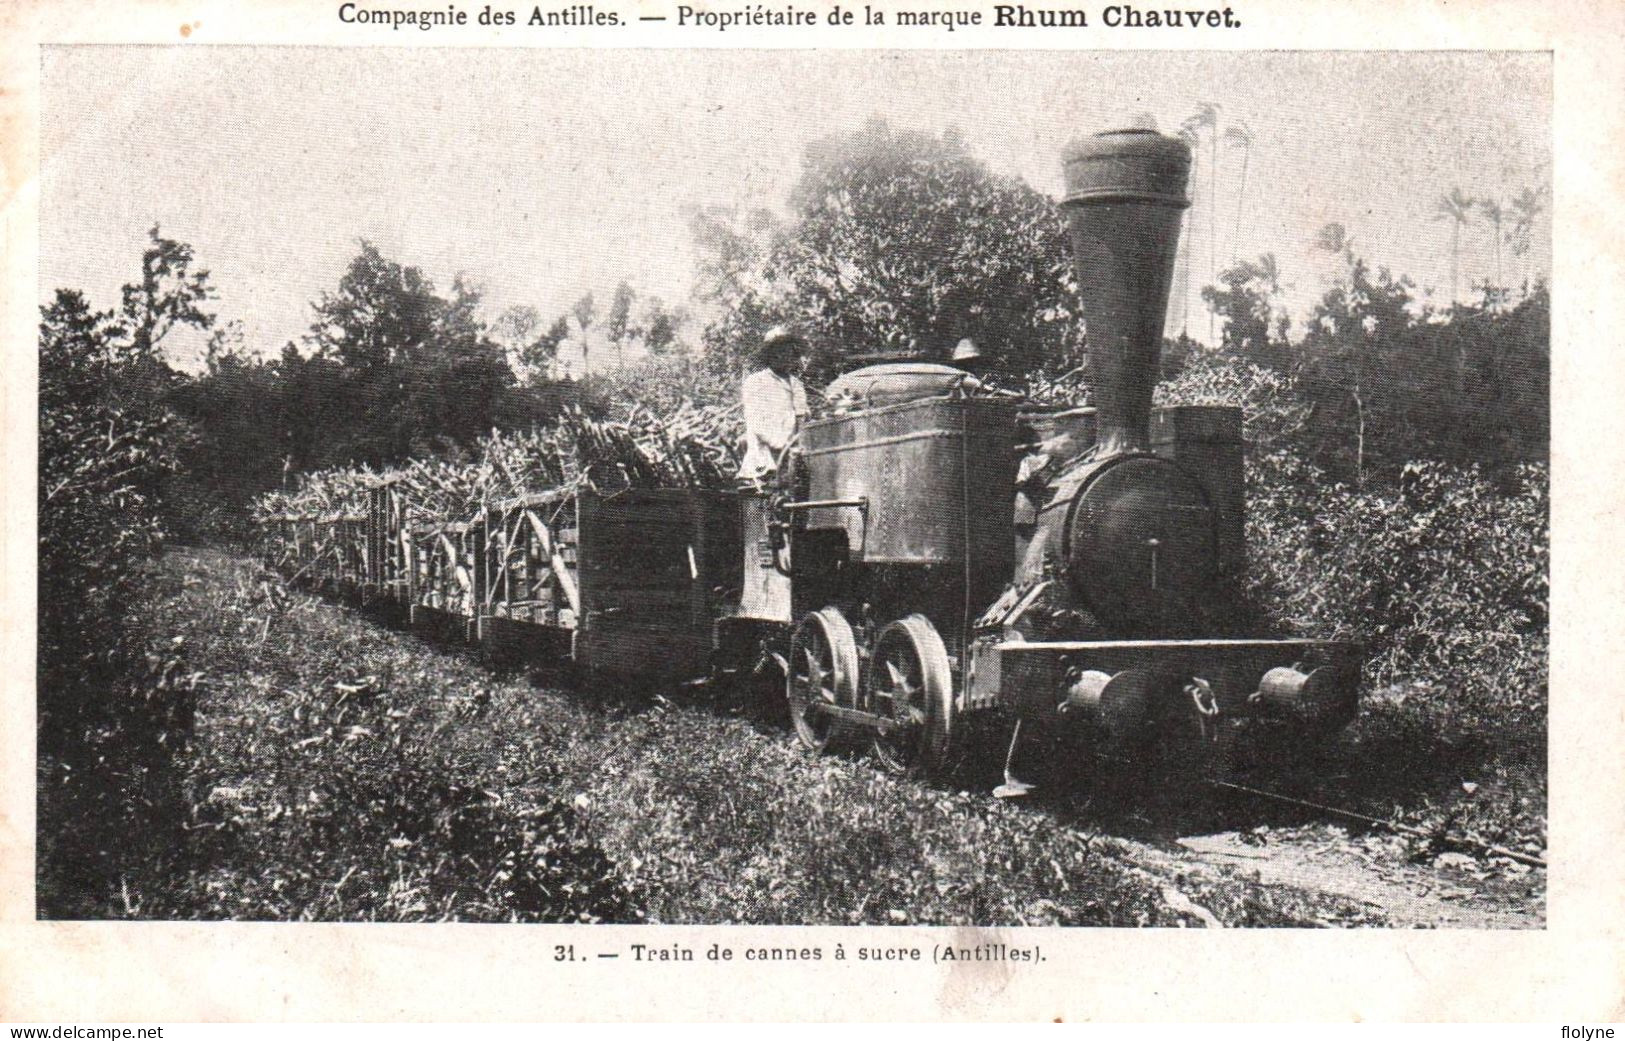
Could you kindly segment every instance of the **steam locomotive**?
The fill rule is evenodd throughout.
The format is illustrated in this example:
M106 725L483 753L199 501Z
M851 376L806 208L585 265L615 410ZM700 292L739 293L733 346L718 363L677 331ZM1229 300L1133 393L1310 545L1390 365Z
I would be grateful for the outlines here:
M1151 407L1190 163L1185 143L1147 130L1095 134L1066 151L1063 212L1087 320L1094 408L1058 409L962 392L963 374L939 365L879 364L844 376L860 407L806 424L799 437L803 482L766 492L636 488L612 495L549 488L492 505L465 522L408 525L400 488L381 481L364 515L272 518L266 532L284 566L319 570L322 581L398 613L415 629L475 643L500 662L567 661L595 676L690 680L769 663L781 672L795 734L811 750L863 740L889 768L934 772L950 763L967 720L997 712L1012 722L1004 795L1027 789L1011 768L1024 731L1084 730L1111 747L1147 750L1172 729L1209 735L1266 721L1305 733L1333 733L1356 714L1360 650L1346 641L1239 638L1231 633L1244 558L1241 413L1230 407Z

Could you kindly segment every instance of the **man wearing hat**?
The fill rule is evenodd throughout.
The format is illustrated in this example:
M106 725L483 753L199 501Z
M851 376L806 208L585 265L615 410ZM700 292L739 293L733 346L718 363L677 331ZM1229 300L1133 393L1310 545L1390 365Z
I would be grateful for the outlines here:
M772 328L764 336L759 353L760 368L745 377L741 390L745 431L745 449L739 476L742 481L765 484L776 476L781 456L809 411L804 385L796 374L806 344L804 338L791 327L780 325Z
M972 338L966 337L959 341L952 354L950 364L967 374L957 383L960 391L967 394L978 393L1009 397L1021 397L1018 393L995 387L983 376L988 370L988 361Z
M976 343L970 337L960 339L954 350L951 359L951 364L974 375L982 370L985 364L985 359Z

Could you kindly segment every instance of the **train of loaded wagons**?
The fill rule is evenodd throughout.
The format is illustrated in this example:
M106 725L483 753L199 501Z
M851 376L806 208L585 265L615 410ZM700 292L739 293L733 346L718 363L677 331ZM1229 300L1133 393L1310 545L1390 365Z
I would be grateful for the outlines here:
M763 489L630 488L609 494L583 488L539 488L464 516L409 523L405 488L381 478L359 514L270 516L261 521L266 561L303 580L382 609L418 631L477 644L496 661L563 664L602 681L643 683L706 680L743 669L776 671L796 736L813 751L862 741L889 768L935 772L952 762L967 721L983 716L1009 727L1011 763L1021 740L1072 731L1128 757L1155 755L1160 742L1262 727L1310 741L1343 728L1357 713L1361 650L1350 641L1262 638L1236 632L1245 557L1242 414L1230 406L1151 407L1191 158L1184 142L1148 130L1097 133L1067 149L1062 209L1085 317L1092 407L1070 408L964 391L963 373L900 360L865 367L844 377L861 391L861 406L805 423L798 434L801 480ZM1004 795L1027 788L1008 763Z

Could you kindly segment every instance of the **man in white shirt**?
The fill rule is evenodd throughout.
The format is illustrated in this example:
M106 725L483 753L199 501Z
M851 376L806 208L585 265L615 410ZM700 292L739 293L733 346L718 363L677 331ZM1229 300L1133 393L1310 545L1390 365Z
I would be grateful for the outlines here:
M777 474L780 457L808 414L806 391L796 372L806 345L802 337L788 326L775 326L765 334L759 354L762 367L745 377L741 390L745 431L745 450L739 473L741 481L763 486L772 481Z

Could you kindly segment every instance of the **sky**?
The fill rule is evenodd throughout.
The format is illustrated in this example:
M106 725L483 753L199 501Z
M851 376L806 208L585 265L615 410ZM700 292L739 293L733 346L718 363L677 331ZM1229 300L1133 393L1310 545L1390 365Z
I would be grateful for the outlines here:
M220 317L241 320L250 346L271 353L309 328L311 301L335 287L363 237L446 288L459 272L484 289L488 316L522 303L552 319L590 289L604 308L618 280L673 303L687 303L694 262L687 215L696 206L764 207L784 213L808 143L849 132L877 115L898 127L937 133L953 128L991 169L1058 196L1063 146L1075 137L1146 118L1171 133L1204 102L1219 106L1221 130L1239 124L1251 132L1245 195L1236 209L1243 153L1220 142L1216 220L1210 222L1210 152L1202 147L1186 229L1192 254L1190 333L1207 338L1206 313L1197 294L1210 268L1267 251L1276 254L1297 325L1331 278L1333 260L1311 246L1318 227L1343 222L1363 257L1411 277L1439 303L1450 298L1451 225L1432 219L1439 197L1453 188L1499 201L1551 183L1551 68L1545 52L1300 52L387 49L89 46L45 48L42 71L40 299L61 287L81 288L99 308L116 307L120 285L136 278L149 227L191 244L217 289ZM1495 270L1491 233L1481 220L1461 232L1460 292ZM1550 220L1541 218L1529 258L1501 257L1505 283L1550 271ZM1186 311L1178 296L1169 306L1172 332Z

